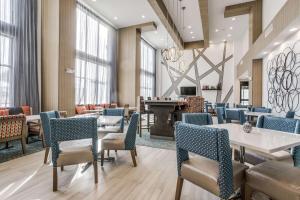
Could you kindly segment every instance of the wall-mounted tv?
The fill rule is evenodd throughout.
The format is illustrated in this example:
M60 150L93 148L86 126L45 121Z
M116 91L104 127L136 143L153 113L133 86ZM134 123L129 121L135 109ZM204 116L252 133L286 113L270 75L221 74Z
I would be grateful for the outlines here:
M191 86L189 87L180 87L180 95L183 96L196 96L196 88L195 86Z

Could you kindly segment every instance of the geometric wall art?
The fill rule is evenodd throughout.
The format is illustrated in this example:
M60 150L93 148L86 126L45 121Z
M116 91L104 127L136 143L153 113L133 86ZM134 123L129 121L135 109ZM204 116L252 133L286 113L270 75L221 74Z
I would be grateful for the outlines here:
M289 111L295 111L297 116L297 111L300 111L300 49L300 41L296 41L294 44L286 48L282 51L267 61L267 67L268 83L267 87L268 91L267 98L268 98L268 102L272 107L273 110L279 113L283 112L285 113Z
M197 95L206 97L209 95L214 97L209 99L214 102L222 102L227 103L233 93L233 83L234 77L232 69L227 74L226 81L224 76L225 68L229 68L233 68L233 58L232 49L228 49L228 42L215 45L215 49L211 49L205 48L201 49L185 50L185 54L189 54L190 56L188 60L186 60L184 71L179 71L177 67L172 66L172 62L167 62L161 55L161 67L163 67L167 70L168 77L164 77L161 79L167 78L171 81L168 86L164 88L160 95L164 97L170 97L171 94L180 95L180 86L184 83L182 82L188 81L192 85L196 86L197 90ZM223 90L210 91L209 93L202 91L202 85L207 84L207 81L212 81L210 80L214 80L214 85L220 85ZM231 84L228 86L223 88L225 79L225 82ZM218 56L213 53L213 51L218 51Z

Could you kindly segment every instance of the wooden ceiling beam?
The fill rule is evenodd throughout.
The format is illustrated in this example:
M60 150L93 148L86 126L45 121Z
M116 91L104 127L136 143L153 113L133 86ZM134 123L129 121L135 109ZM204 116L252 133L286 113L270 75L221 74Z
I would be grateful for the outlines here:
M205 43L204 40L200 40L198 41L188 42L184 42L184 48L185 50L196 49L204 48L205 47Z
M255 6L255 1L250 1L252 2L247 2L233 5L227 6L225 7L224 16L225 18L237 16L242 15L248 14L250 13L253 6Z
M179 32L176 27L165 5L163 2L163 0L148 0L148 1L155 12L166 29L173 40L176 44L178 48L183 49L184 47L184 43L181 37Z
M202 23L203 37L203 47L208 47L209 45L209 26L208 9L208 0L198 0L199 4L200 14Z

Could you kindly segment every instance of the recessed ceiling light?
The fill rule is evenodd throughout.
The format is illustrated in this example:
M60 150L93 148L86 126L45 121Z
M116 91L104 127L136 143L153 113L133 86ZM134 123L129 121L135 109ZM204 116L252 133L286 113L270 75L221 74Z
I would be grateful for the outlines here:
M264 55L268 54L268 52L264 51L263 53Z
M214 41L209 41L210 44L214 43L212 42Z
M96 0L91 0L94 2L96 2Z
M118 17L116 16L115 15L114 20L118 20Z
M276 42L272 45L276 46L280 44L279 42Z
M298 30L299 29L295 27L292 28L288 31L293 32Z
M194 34L193 30L192 32L191 30L190 34Z
M231 27L229 27L230 30L234 30L233 29L232 25Z
M224 39L221 41L226 42L226 40Z
M145 15L140 16L143 18L146 18Z
M237 19L234 17L231 18L233 22L234 21Z
M233 35L229 34L228 33L227 37L231 37Z
M189 29L191 29L193 27L189 25L188 28Z
M193 39L196 37L192 36L192 40Z
M219 29L216 29L215 32L219 32Z

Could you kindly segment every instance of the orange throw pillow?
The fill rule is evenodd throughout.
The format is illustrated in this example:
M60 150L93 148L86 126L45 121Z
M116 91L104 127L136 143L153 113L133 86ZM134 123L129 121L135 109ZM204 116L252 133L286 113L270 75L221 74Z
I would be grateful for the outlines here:
M86 106L76 106L76 113L79 114L85 114L87 110Z
M9 109L4 109L2 110L1 108L0 112L0 116L8 116L9 114Z
M92 104L90 104L89 106L88 104L89 110L95 110L95 108L96 106Z
M30 115L31 115L31 111L30 106L21 106L22 108L23 113L27 116Z

